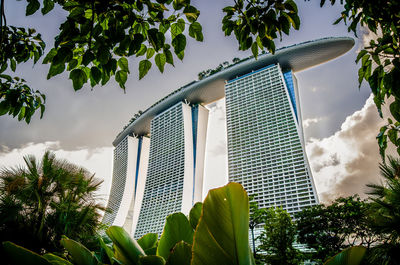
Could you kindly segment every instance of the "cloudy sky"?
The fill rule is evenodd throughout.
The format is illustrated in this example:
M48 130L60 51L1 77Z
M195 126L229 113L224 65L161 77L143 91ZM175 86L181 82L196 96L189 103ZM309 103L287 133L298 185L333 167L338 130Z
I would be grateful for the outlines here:
M176 62L175 67L167 67L163 75L153 67L145 78L139 81L137 67L138 61L135 57L129 60L131 71L127 84L126 94L112 79L106 86L91 88L87 86L75 93L67 73L45 80L49 65L36 64L33 68L32 63L17 66L17 72L30 83L31 87L39 89L47 95L46 111L42 120L36 115L29 125L7 116L0 116L0 167L22 164L22 156L26 154L41 155L46 149L55 151L57 156L86 167L105 182L99 196L105 200L111 184L112 164L112 141L121 129L138 110L144 110L158 100L176 89L197 78L197 74L203 70L215 67L221 62L230 61L235 57L244 58L250 53L238 51L236 40L224 36L221 30L222 7L231 4L232 0L204 0L192 2L201 10L200 20L205 39L202 43L189 41L183 62ZM356 46L342 57L319 66L297 73L308 157L311 165L319 196L322 201L328 201L338 196L365 192L365 183L378 182L378 149L375 138L381 122L370 96L370 89L363 85L359 90L357 80L357 67L354 61L366 35L360 30L360 39L356 39ZM344 25L331 25L339 15L340 6L319 8L319 1L302 1L297 1L302 24L300 30L283 37L282 42L276 44L280 47L329 36L351 36ZM205 193L209 188L222 185L227 181L227 170L225 113L224 100L209 105L210 117L206 157ZM61 10L55 10L45 16L37 14L28 18L24 17L26 1L12 1L6 4L7 23L16 25L34 27L41 33L47 44L47 50L51 47L59 26L66 14Z

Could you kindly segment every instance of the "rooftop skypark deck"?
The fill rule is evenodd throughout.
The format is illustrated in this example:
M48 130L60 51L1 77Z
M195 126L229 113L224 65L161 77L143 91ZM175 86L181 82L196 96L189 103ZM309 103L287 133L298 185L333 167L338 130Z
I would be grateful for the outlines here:
M176 90L162 99L158 101L146 110L134 121L125 128L116 138L113 142L114 147L129 134L140 135L148 135L150 132L150 121L157 115L181 101L186 100L194 104L198 103L209 104L224 97L225 93L224 87L225 82L269 65L279 63L281 67L284 71L290 69L294 72L298 72L336 58L350 50L354 44L354 39L347 37L330 37L302 43L279 49L273 54L260 54L257 60L252 57L242 60L235 64L227 67L218 72L206 77L198 81L193 81L186 85Z

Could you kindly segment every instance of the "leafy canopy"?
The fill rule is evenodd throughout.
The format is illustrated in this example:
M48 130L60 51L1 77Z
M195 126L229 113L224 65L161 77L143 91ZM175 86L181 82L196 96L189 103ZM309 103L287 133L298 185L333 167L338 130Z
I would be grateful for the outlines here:
M370 215L371 207L370 203L363 201L358 196L351 196L344 198L339 198L328 206L320 204L307 208L296 214L298 235L298 242L307 245L315 250L313 258L317 260L323 261L344 249L351 246L362 245L369 248L383 239L383 235L375 231L370 225L371 221Z
M400 126L400 78L400 38L400 2L396 0L387 1L383 0L340 0L341 5L345 2L344 8L339 19L334 23L336 24L342 21L348 25L348 30L353 32L357 37L357 28L359 25L366 28L376 36L358 53L356 63L361 62L361 66L358 72L359 82L360 86L364 80L368 83L374 96L374 101L382 118L382 107L386 102L390 102L389 109L394 120L388 117L386 125L381 127L380 131L377 137L381 155L384 160L388 139L397 147L397 151L400 155L400 140L399 136ZM321 0L321 6L325 5L325 0ZM337 0L330 0L333 6Z
M47 79L67 71L71 80L74 91L82 88L84 84L89 84L93 87L99 84L104 85L114 76L121 88L125 89L125 85L130 72L127 58L134 55L139 58L139 79L144 78L154 63L162 73L166 64L174 65L174 55L181 60L183 59L188 35L198 41L203 41L202 27L197 21L200 12L190 4L190 0L127 0L123 1L115 0L83 0L79 1L69 0L46 0L41 3L37 0L27 0L26 17L40 11L44 16L58 6L67 11L68 15L60 27L60 32L55 38L54 46L43 59L43 64L50 64ZM6 25L6 18L4 10L4 0L1 1L0 48L1 63L0 68L0 116L7 113L29 122L33 113L40 108L43 115L45 98L42 94L29 88L23 80L3 73L8 70L15 71L17 64L33 59L35 64L43 54L45 45L39 34L34 35L35 30L11 27Z
M281 208L268 208L264 213L264 223L262 232L258 239L260 243L258 250L266 254L263 255L257 254L262 257L267 264L277 265L284 264L293 265L301 263L301 252L293 247L296 237L296 226L292 221L290 216L286 211Z

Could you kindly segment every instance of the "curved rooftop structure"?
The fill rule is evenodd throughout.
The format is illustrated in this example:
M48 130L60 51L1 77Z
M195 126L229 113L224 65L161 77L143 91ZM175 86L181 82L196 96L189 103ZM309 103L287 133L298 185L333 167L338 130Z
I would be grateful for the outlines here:
M199 81L194 81L184 86L173 92L147 109L143 114L125 128L116 138L113 142L114 147L119 144L128 134L141 135L146 135L150 133L150 124L152 119L157 115L181 101L186 100L194 104L198 103L207 104L211 103L224 97L225 93L224 86L225 82L253 71L254 69L258 69L273 64L279 64L283 70L290 69L294 72L298 72L336 58L350 50L354 44L354 39L347 37L333 37L315 40L279 49L273 54L260 54L257 60L252 57L241 61L222 70Z

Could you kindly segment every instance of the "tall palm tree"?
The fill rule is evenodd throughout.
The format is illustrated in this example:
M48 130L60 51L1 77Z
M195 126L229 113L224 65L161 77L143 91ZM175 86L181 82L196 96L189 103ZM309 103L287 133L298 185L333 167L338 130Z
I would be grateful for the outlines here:
M9 240L15 242L38 252L53 251L60 250L59 240L64 235L84 243L91 239L95 234L100 225L100 211L104 210L103 206L97 203L94 192L99 188L102 182L97 179L85 169L63 160L56 159L54 153L46 152L40 162L33 156L24 156L25 167L7 168L0 169L0 241Z
M400 258L400 185L400 160L389 156L388 159L388 163L380 164L380 172L384 180L381 185L373 184L366 185L371 189L368 193L372 196L370 198L373 202L372 207L373 227L377 232L382 234L385 238L383 242L373 248L368 256L369 264L381 264L390 265L399 264Z
M369 194L373 196L370 198L374 201L375 219L375 227L382 233L390 235L389 241L400 245L400 160L389 156L388 159L388 163L380 164L380 169L381 175L384 179L383 183L379 185L375 184L370 184L366 185L370 188Z

